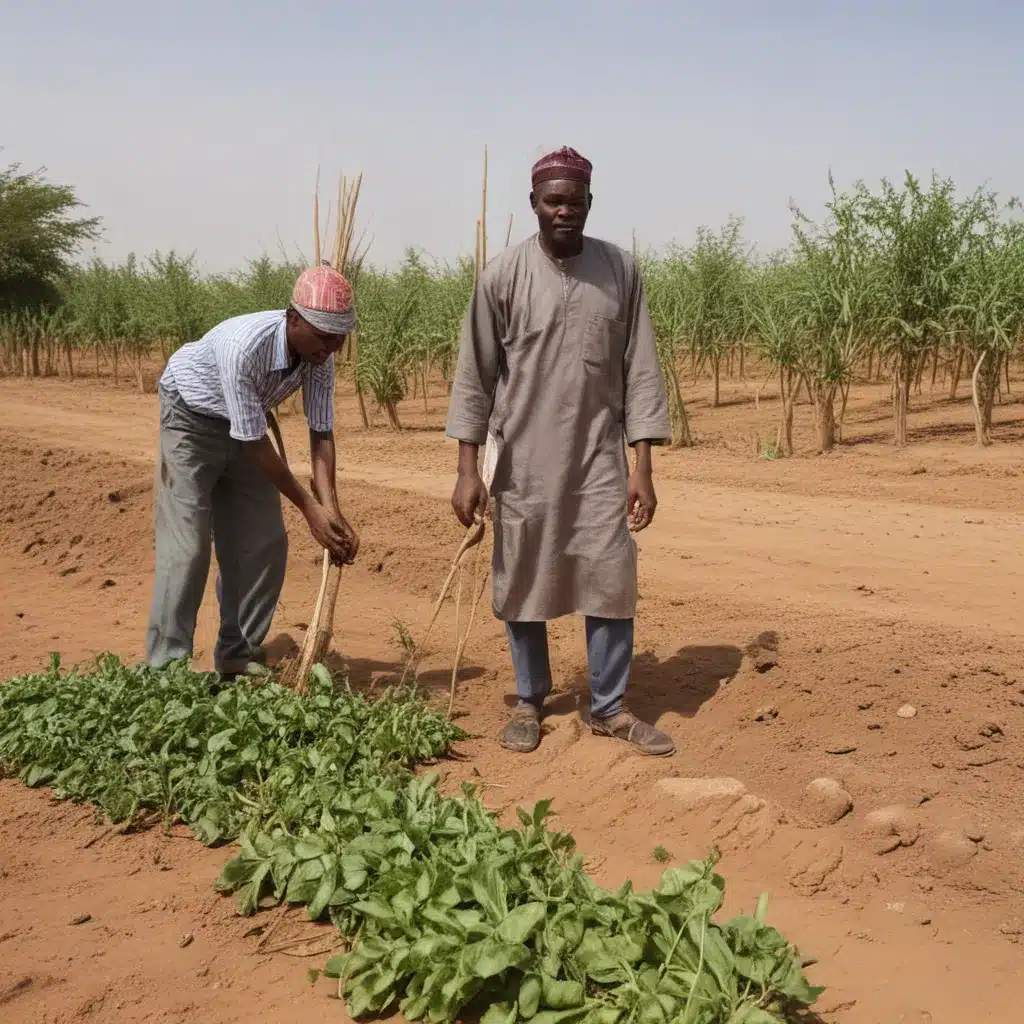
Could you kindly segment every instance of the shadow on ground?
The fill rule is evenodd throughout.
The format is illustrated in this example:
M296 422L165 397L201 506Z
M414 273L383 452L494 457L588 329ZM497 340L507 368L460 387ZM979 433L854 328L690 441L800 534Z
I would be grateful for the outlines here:
M361 692L382 690L389 685L399 681L405 666L404 658L397 656L393 659L386 660L347 658L344 653L331 650L325 660L326 666L334 676L346 676L352 689ZM290 634L283 633L274 638L266 647L269 665L275 666L298 655L300 646ZM439 669L419 673L418 683L432 697L448 692L451 682L451 669ZM480 678L484 673L484 668L473 665L461 665L456 682L461 683Z
M670 712L688 718L694 716L703 704L714 697L722 685L736 676L743 661L744 650L732 645L692 645L681 648L675 655L661 660L650 650L636 654L633 661L632 677L627 694L628 707L640 717L652 722ZM577 710L587 718L589 699L589 677L582 672L573 677L566 688L555 693L545 704L548 714L567 714ZM504 698L510 707L517 702L513 694Z

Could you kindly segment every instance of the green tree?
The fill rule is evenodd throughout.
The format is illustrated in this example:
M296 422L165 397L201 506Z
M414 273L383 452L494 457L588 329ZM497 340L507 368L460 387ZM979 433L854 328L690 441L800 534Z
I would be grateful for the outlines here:
M37 309L60 304L59 282L72 268L72 260L83 243L99 237L100 218L77 218L72 215L82 205L71 186L53 184L45 179L42 171L23 173L17 163L0 170L0 312Z

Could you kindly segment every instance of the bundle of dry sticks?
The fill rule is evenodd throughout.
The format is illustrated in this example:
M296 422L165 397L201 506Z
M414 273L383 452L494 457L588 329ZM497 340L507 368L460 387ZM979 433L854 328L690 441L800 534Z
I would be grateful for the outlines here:
M448 716L453 715L457 689L458 670L474 621L477 608L489 579L489 568L482 571L485 518L477 517L461 543L434 607L431 619L419 642L414 646L403 671L401 683L415 682L427 639L452 588L456 584L455 609L455 631L456 639L448 706ZM323 558L321 581L312 617L299 654L282 669L281 681L300 692L306 692L311 669L325 659L332 639L334 615L340 584L341 567L334 564L325 550ZM355 211L362 179L361 173L351 184L343 177L339 185L335 238L330 265L351 279L352 263L360 260L351 248ZM485 147L481 211L476 227L475 277L479 277L486 263L487 152ZM463 571L472 548L477 548L472 585L472 601L465 633L460 635L463 581ZM321 262L318 172L314 200L314 254L315 266ZM269 423L281 457L287 461L282 437L276 418L270 414ZM350 356L354 362L356 349L354 337L351 341ZM512 220L510 215L506 240L506 247L510 239ZM489 486L488 460L485 455L485 475Z

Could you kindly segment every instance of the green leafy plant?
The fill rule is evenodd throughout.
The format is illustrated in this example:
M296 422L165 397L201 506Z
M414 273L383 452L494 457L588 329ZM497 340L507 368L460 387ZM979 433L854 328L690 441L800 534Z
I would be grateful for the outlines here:
M350 940L349 950L326 965L355 1018L399 1010L410 1020L453 1021L471 1006L483 1010L486 1024L676 1022L687 1024L774 1024L792 1008L813 1004L820 990L808 985L799 953L765 921L763 900L754 916L716 923L725 883L714 870L719 855L666 871L653 893L635 893L629 882L613 893L596 885L585 873L572 836L549 829L550 804L520 811L518 828L502 828L468 784L457 797L442 795L437 774L414 775L412 766L441 756L464 734L409 690L393 688L371 703L334 682L323 666L315 667L308 696L276 685L235 685L211 697L212 676L192 672L182 663L162 672L128 667L106 655L90 669L62 673L57 657L46 673L18 678L0 688L0 766L33 786L50 785L56 797L92 801L116 821L155 809L168 823L180 818L207 844L235 837L239 847L215 885L235 895L239 913L248 915L270 902L304 905L311 920L327 918Z

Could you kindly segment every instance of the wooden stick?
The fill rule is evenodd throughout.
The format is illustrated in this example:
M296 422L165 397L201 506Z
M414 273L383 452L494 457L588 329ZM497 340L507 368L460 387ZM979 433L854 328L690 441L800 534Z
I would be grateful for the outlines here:
M509 247L513 224L513 213L509 214L506 236L505 243L505 248Z
M473 627L476 611L486 586L489 575L489 569L483 576L472 605L465 635L459 640L458 635L458 628L456 624L457 645L454 660L450 688L447 716L451 720L457 692L457 675L461 659ZM477 546L477 553L474 572L474 585L479 575L483 544Z
M286 901L280 908L277 916L261 937L256 948L257 951L261 950L275 933L278 929L290 909L290 905Z
M344 272L348 262L354 225L354 215L361 187L362 173L360 172L350 192L345 217L345 233L341 255L340 264L338 268L340 272Z
M977 442L981 445L986 445L990 442L985 425L979 396L978 383L979 375L987 356L987 351L982 351L972 374L972 398L975 416Z
M449 591L452 582L468 551L482 541L485 525L483 519L476 519L473 524L468 530L457 552L433 610L431 619L420 641L416 646L409 658L401 680L405 681L421 653L432 628L436 621L444 601Z
M319 214L319 185L320 167L318 163L317 168L314 195L314 254L313 267L319 267L321 260L321 248Z
M487 264L487 189L488 167L488 152L486 144L484 150L484 156L482 190L482 202L481 223L482 227L481 238L481 272Z
M332 266L338 269L340 265L340 257L345 208L345 190L346 180L344 174L339 178L337 202L337 217L335 227L335 238L332 256Z

